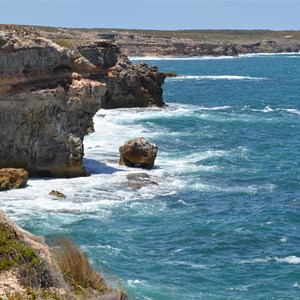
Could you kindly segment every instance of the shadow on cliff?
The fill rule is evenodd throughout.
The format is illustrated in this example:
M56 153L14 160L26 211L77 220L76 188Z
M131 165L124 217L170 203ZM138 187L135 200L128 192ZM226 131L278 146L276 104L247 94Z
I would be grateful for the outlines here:
M93 159L85 158L83 160L83 164L86 170L89 174L113 174L116 172L121 171L123 170L119 169L112 167L108 166L104 163L102 163Z

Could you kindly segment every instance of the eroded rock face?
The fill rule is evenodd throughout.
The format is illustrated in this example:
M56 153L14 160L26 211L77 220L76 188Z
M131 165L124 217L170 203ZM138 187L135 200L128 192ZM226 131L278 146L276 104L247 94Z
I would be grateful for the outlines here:
M120 158L119 165L125 165L129 167L140 167L149 169L153 167L156 157L158 149L156 145L150 143L142 137L139 137L125 142L124 144L120 146L119 150L120 154Z
M86 174L82 164L83 152L83 140L89 121L101 106L101 97L106 93L106 86L102 84L85 79L80 80L72 80L67 90L60 86L50 89L39 89L32 91L23 91L19 93L0 94L0 136L1 140L0 149L0 167L9 167L24 168L30 172L32 176L47 176L68 177L81 176Z
M4 169L0 169L0 191L4 191L4 190L21 188L25 186L28 180L28 172L23 169L3 168Z
M163 97L163 91L161 87L166 77L165 73L159 72L156 66L150 67L146 63L132 64L128 58L120 52L119 48L106 42L99 42L88 46L78 47L79 52L83 55L96 66L98 71L91 77L95 80L105 82L107 86L107 92L104 97L102 103L102 108L136 107L160 106L164 106Z
M36 37L27 32L5 32L1 31L0 37L0 168L8 167L23 168L29 171L30 175L35 176L72 177L87 175L81 160L84 154L83 143L84 136L91 125L94 114L101 108L129 107L136 106L163 105L161 86L166 75L144 65L134 66L126 57L122 55L117 47L111 44L98 42L82 47L71 49L64 48L47 39Z

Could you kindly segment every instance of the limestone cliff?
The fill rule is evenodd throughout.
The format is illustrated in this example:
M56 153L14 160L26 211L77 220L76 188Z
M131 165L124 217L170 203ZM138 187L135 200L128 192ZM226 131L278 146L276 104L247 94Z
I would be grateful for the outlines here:
M108 108L155 105L163 105L161 86L166 76L162 73L158 72L156 68L150 68L146 65L133 65L126 57L122 55L117 47L107 42L92 43L84 46L65 48L47 39L36 36L28 30L23 29L11 31L0 31L0 168L7 167L23 168L29 171L31 176L43 176L70 177L87 175L81 161L84 154L83 139L95 113L101 108Z
M102 102L102 108L134 107L135 106L141 107L154 106L163 106L164 104L162 96L163 94L162 85L166 76L164 73L158 72L158 68L154 66L150 68L144 63L136 64L132 64L126 55L122 55L118 47L105 41L99 41L92 45L84 46L78 46L78 51L94 65L96 66L97 70L91 77L93 79L97 81L105 82L107 86L107 91Z

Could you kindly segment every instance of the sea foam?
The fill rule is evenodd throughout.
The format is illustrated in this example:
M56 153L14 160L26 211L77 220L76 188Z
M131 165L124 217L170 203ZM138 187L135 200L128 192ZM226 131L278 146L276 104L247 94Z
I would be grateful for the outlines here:
M180 76L168 78L168 80L190 80L194 79L199 80L266 80L269 78L257 77L246 76L232 75L178 75Z

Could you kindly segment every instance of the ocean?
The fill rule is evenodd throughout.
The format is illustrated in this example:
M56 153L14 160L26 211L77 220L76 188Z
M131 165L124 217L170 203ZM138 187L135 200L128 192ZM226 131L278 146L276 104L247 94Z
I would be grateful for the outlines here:
M131 299L159 300L204 299L300 299L300 58L300 53L291 54L247 55L238 57L198 58L131 58L135 62L146 59L150 65L157 65L162 72L177 72L178 77L165 79L164 98L168 105L163 108L143 108L100 110L94 118L96 132L85 138L85 166L92 176L72 179L31 179L25 189L2 192L0 200L1 209L24 228L35 234L44 236L50 241L58 236L70 237L83 248L96 269L107 274L110 282L116 283L118 277ZM132 169L118 165L119 146L126 140L141 135L159 147L154 169L150 170ZM150 177L143 187L133 186L127 176L145 172ZM47 194L52 190L63 192L68 198L56 199Z

